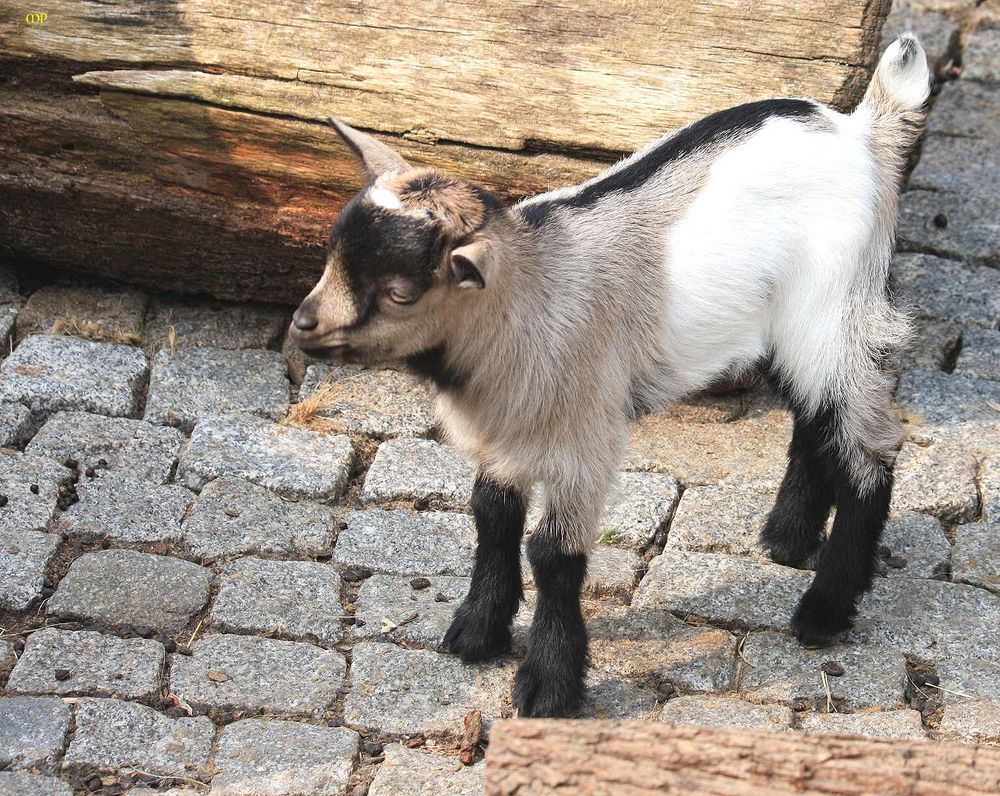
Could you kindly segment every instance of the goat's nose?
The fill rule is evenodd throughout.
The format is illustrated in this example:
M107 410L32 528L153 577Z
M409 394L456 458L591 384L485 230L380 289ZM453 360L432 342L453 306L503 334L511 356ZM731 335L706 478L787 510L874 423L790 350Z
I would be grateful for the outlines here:
M300 331L313 331L318 325L318 319L314 316L300 307L293 314L292 320L295 327Z

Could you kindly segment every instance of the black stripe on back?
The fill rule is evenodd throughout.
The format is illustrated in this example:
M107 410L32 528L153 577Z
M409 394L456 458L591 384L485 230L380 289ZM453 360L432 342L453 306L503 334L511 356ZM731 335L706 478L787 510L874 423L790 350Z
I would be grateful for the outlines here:
M816 104L807 100L782 98L753 102L714 113L683 128L667 138L640 158L594 182L570 197L553 199L527 205L518 210L529 224L540 226L551 211L558 207L586 208L591 206L604 196L613 192L628 192L642 185L663 167L723 138L756 131L770 118L781 117L805 119L819 114Z

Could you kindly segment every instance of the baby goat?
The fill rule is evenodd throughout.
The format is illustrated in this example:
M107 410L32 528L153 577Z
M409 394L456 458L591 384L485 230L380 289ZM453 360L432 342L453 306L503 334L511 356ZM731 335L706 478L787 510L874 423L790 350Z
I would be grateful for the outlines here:
M333 119L333 124L371 180L343 209L333 226L323 278L295 312L291 332L298 345L337 361L404 365L436 385L436 407L446 438L479 462L472 503L479 538L471 587L446 636L445 646L469 662L505 653L522 589L519 551L530 490L539 481L544 489L544 515L526 545L539 595L527 655L517 674L514 699L521 716L565 716L580 705L588 643L578 598L607 492L625 452L628 419L690 395L724 375L758 366L792 406L794 421L788 467L761 539L775 561L798 566L820 549L831 506L838 509L813 582L796 609L791 626L803 645L826 644L851 625L857 602L871 584L878 542L889 508L893 465L900 437L885 360L906 334L906 320L891 304L887 288L901 172L923 123L930 82L923 49L909 34L889 46L858 109L846 116L808 99L781 99L750 103L706 117L655 142L582 185L556 190L506 208L486 190L432 169L413 168L386 145Z

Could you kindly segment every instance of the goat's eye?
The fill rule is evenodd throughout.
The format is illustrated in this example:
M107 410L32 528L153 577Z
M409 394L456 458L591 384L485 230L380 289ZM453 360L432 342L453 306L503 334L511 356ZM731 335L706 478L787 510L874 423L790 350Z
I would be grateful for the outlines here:
M408 286L397 284L389 286L386 290L386 295L393 303L401 305L408 305L414 303L418 297L416 291Z

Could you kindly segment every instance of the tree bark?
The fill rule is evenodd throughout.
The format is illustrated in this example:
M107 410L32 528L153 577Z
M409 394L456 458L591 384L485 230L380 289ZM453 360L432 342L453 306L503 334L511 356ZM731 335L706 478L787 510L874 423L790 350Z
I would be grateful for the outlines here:
M858 794L922 796L973 796L1000 792L1000 749L926 741L880 741L837 736L817 736L794 732L748 732L634 722L532 720L507 720L494 726L487 755L486 796L599 796L641 796L676 793L688 796L755 796Z
M847 110L857 101L867 80L889 0L803 0L795 4L586 0L569 6L526 0L367 2L273 0L264 4L232 0L51 0L44 25L26 25L27 0L15 0L0 12L0 252L148 286L209 293L220 297L295 302L309 289L322 265L324 240L336 211L362 184L355 165L326 124L330 114L385 137L416 165L434 165L483 184L509 200L592 177L609 162L670 130L720 108L763 97L804 94Z

